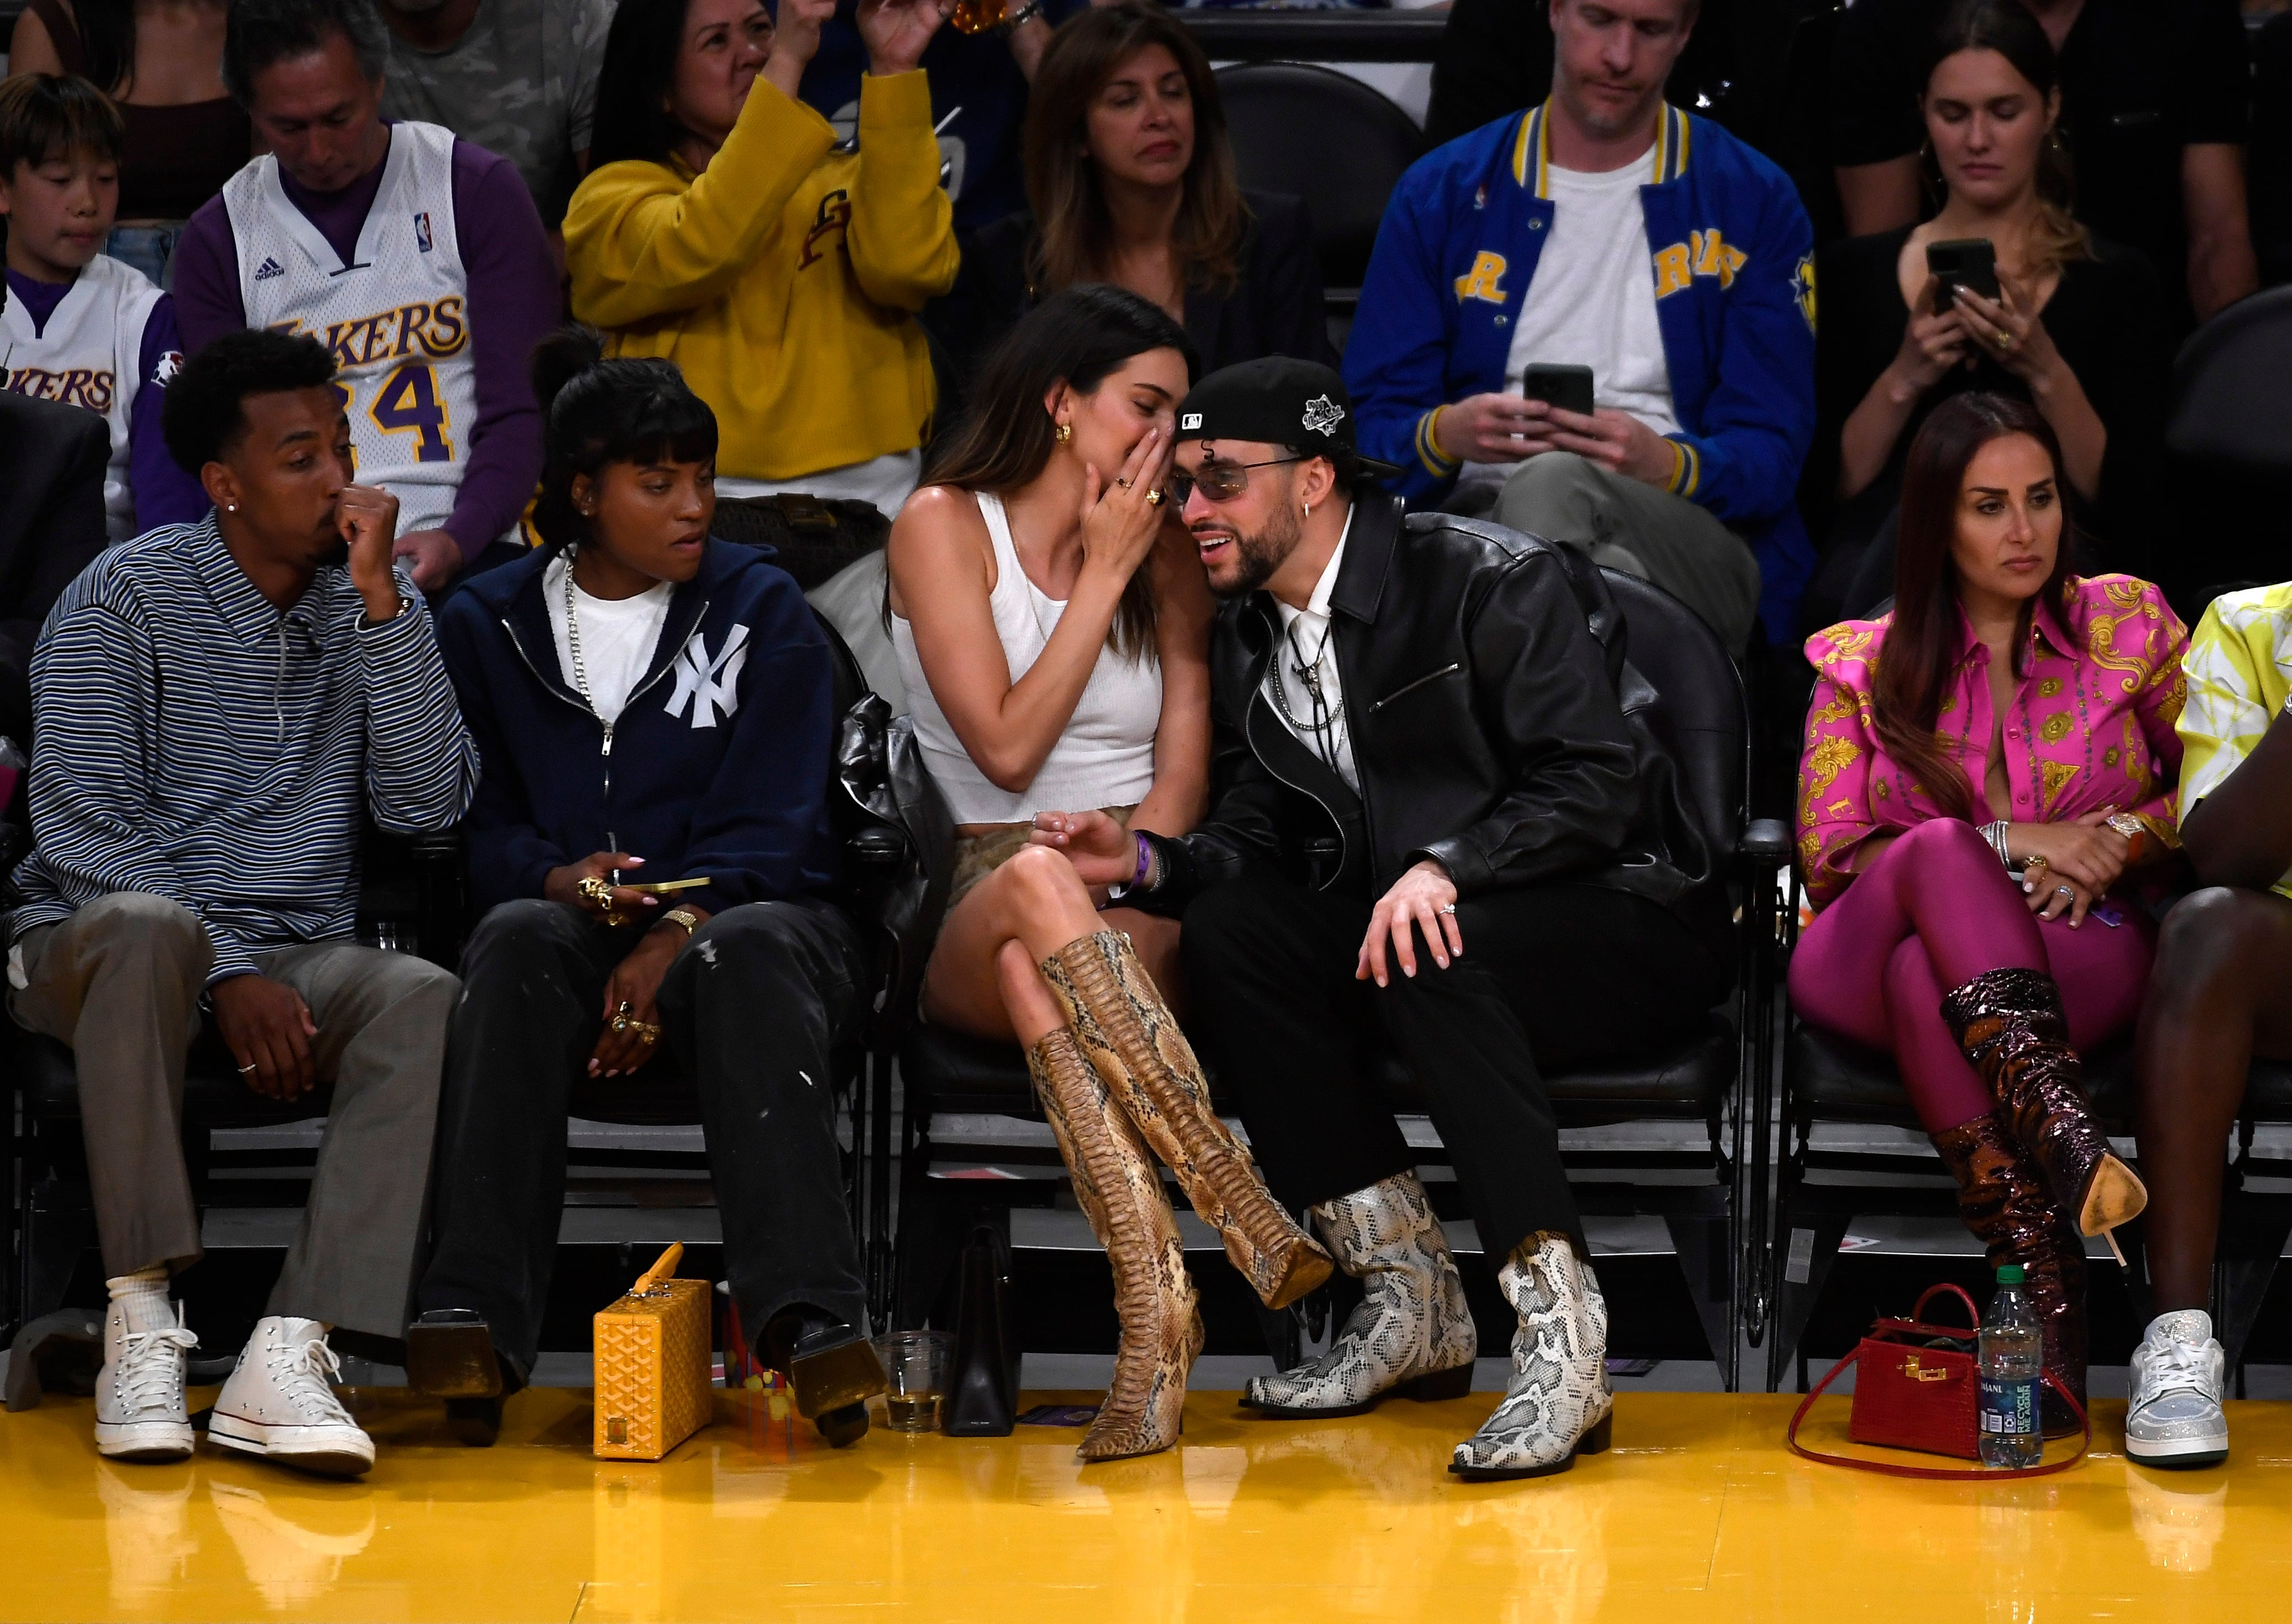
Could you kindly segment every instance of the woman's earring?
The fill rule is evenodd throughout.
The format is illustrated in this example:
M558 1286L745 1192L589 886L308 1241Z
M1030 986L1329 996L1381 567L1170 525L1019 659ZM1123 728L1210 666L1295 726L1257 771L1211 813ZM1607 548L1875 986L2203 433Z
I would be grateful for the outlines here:
M1061 422L1056 425L1055 435L1057 441L1062 445L1071 441L1073 432L1070 424Z

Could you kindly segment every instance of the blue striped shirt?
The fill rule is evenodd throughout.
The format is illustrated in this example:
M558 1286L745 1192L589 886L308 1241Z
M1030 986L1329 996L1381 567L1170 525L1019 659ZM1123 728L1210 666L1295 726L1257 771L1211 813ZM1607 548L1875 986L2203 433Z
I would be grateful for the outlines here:
M259 970L254 955L295 943L348 939L355 931L362 807L383 830L408 834L448 829L468 808L478 767L420 595L400 577L410 608L379 626L361 628L365 603L343 567L320 568L306 593L283 614L260 593L228 552L212 514L197 525L165 526L106 552L65 590L42 627L31 668L36 729L28 796L36 845L14 873L23 901L8 917L10 940L116 891L146 892L179 901L200 918L215 948L212 982Z

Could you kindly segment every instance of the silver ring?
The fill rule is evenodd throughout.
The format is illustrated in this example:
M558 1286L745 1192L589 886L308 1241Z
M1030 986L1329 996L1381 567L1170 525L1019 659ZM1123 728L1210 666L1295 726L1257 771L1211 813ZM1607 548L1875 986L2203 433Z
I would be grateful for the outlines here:
M2056 893L2062 896L2074 898L2075 893L2069 885L2056 886Z
M1449 915L1455 915L1457 910L1457 905L1453 903L1441 906L1438 911Z
M258 1069L254 1063L237 1067L238 1071L242 1075L254 1075Z

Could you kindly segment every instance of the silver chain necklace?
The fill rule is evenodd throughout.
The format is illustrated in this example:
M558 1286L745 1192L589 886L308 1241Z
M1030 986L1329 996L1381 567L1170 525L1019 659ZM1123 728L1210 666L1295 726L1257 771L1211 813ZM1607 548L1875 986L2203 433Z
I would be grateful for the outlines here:
M565 555L564 596L567 623L569 650L577 688L585 704L601 721L601 715L597 710L585 671L580 639L580 621L577 605L573 570L574 550L569 547Z
M1316 754L1331 771L1336 771L1337 749L1344 730L1344 715L1328 703L1320 670L1321 659L1334 630L1334 622L1326 626L1310 660L1306 658L1295 635L1295 620L1285 632L1284 640L1295 670L1309 692L1310 716L1300 719L1290 707L1280 671L1281 660L1278 654L1270 664L1275 702L1287 725L1302 737L1310 737Z

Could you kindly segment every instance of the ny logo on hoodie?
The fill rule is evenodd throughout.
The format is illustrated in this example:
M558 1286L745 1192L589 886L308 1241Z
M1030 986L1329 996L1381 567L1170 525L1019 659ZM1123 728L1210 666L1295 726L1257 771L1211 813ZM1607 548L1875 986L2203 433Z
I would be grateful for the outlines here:
M714 728L719 709L727 719L738 710L737 684L745 664L749 627L737 622L730 629L723 650L711 659L703 634L696 630L675 660L675 686L666 706L668 715L680 716L689 702L692 707L691 726L695 729Z

